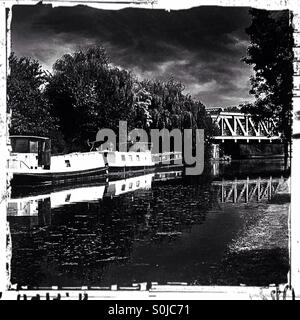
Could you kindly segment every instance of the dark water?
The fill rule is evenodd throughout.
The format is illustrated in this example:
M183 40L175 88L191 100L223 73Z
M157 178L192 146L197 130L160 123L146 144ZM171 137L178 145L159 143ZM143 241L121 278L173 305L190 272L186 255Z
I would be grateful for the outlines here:
M73 286L87 286L102 287L114 284L123 285L130 285L135 282L155 281L160 283L173 282L183 282L206 285L215 284L238 285L242 283L249 285L263 285L285 282L288 270L287 208L289 199L280 202L273 200L277 189L285 182L287 175L280 161L235 161L230 164L217 164L207 168L204 174L198 177L184 177L181 171L155 173L107 183L103 185L81 186L72 189L44 191L32 190L30 194L14 194L8 208L8 220L10 224L12 243L11 283L36 287L56 285L68 287Z

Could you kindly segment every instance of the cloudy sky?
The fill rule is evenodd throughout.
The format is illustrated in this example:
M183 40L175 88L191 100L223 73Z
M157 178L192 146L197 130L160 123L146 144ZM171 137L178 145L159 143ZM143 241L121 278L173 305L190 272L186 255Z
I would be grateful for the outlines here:
M106 48L112 64L132 71L140 78L153 78L165 80L171 76L185 84L185 93L189 93L209 107L218 106L231 106L253 99L248 93L249 89L249 78L252 72L251 68L240 60L246 53L249 40L244 28L250 25L251 21L247 8L198 7L187 10L171 11L144 9L102 10L86 7L52 8L48 5L36 6L13 6L12 25L12 50L19 56L28 56L38 60L44 68L51 71L53 63L64 54L88 45L99 44Z

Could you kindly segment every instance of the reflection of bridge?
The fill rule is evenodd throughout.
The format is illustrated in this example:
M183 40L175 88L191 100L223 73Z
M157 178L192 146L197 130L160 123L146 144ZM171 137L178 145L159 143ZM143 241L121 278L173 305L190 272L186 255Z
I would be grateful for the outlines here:
M239 203L258 202L271 199L286 182L287 181L283 177L279 178L274 178L270 177L269 179L253 179L237 180L237 179L230 181L214 181L212 185L218 187L218 200L222 203Z
M243 113L237 112L230 112L222 111L218 113L211 113L210 116L220 129L220 135L214 136L214 140L218 142L226 140L233 140L237 143L237 140L242 140L248 142L251 140L257 141L259 142L265 140L271 142L274 140L281 140L281 138L278 134L274 134L276 127L275 123L272 119L263 121L255 122L251 116Z

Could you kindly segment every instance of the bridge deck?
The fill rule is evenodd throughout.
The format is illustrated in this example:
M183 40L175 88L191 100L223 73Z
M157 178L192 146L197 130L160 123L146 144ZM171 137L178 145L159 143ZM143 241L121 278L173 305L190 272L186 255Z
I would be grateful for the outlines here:
M225 136L214 136L213 139L216 140L223 140L221 141L228 140L243 140L250 141L248 140L257 141L270 141L270 142L274 141L278 141L282 142L282 138L278 136L266 137L268 136L249 136L251 135L245 136L234 135L230 136L223 135Z

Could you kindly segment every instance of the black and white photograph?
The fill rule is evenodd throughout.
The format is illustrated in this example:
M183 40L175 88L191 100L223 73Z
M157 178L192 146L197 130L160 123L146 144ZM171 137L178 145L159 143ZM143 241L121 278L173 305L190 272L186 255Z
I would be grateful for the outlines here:
M203 1L190 1L190 5L168 1L48 1L4 1L1 5L1 100L1 237L0 300L147 300L151 299L236 300L294 300L300 298L299 238L297 234L297 173L300 108L299 37L299 13L293 1L275 1L276 5L267 5L268 1L236 1L232 4L207 4ZM142 317L145 312L167 316L189 316L189 304L167 306L149 310L120 308L112 303L106 314Z

